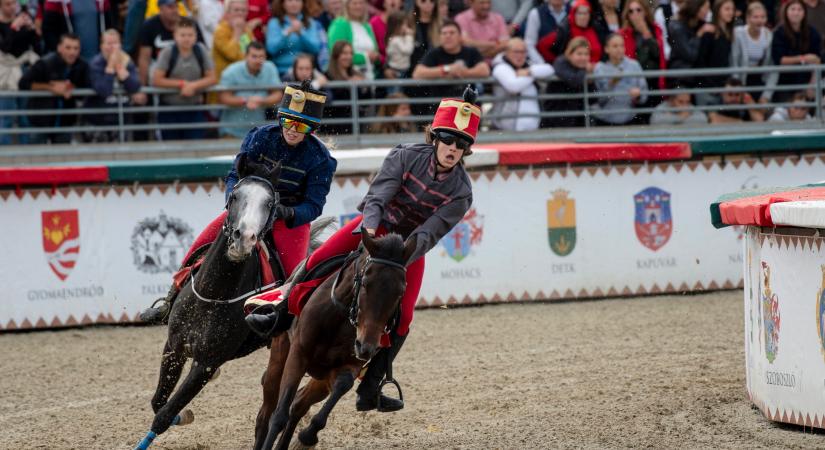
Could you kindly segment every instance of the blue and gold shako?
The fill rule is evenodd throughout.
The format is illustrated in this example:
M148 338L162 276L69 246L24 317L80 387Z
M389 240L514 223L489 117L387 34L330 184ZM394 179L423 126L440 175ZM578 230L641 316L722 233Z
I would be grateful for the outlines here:
M281 104L278 111L279 116L286 117L309 125L315 128L320 125L324 107L326 100L326 94L322 92L310 88L310 81L305 81L300 85L288 85L285 89Z

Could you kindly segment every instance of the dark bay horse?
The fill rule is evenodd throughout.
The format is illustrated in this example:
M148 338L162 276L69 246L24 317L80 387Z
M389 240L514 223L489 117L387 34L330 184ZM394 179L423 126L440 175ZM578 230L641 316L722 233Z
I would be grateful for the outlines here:
M267 344L270 340L258 336L250 330L244 321L243 300L259 290L260 265L256 247L260 239L270 232L279 195L274 188L278 181L280 165L271 169L241 157L238 163L238 171L241 179L234 189L227 203L228 213L221 232L205 254L204 261L197 273L185 283L171 309L168 327L168 337L163 351L158 384L151 403L155 414L150 430L136 448L145 450L155 437L163 433L172 425L189 423L193 418L191 411L183 409L201 390L224 362L245 356ZM193 360L190 371L175 393L171 395L180 378L185 362L189 357ZM319 220L320 226L313 225L311 235L318 234L330 222Z
M405 243L400 235L390 234L377 238L370 237L368 233L362 231L363 252L341 268L336 276L331 276L315 290L290 330L274 339L267 368L263 380L263 403L257 416L255 449L271 449L280 433L277 449L287 449L299 421L308 411L311 406L329 396L326 402L298 437L302 446L314 446L318 441L317 433L325 427L329 414L343 395L351 389L360 371L379 348L380 339L400 307L400 301L406 287L406 263L416 247L414 238ZM298 391L299 384L306 373L312 377L305 386Z

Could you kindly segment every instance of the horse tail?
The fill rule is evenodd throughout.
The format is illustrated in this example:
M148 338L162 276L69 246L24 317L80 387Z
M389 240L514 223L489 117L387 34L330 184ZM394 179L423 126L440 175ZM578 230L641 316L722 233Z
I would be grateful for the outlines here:
M337 229L336 218L332 216L325 216L327 217L322 217L312 222L310 228L310 241L308 253L308 256L312 254L323 242L321 235L327 228L331 228L333 231Z

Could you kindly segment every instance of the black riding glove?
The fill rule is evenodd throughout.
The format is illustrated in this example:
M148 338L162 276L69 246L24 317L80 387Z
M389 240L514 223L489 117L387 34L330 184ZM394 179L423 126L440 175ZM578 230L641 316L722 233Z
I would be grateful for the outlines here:
M293 220L295 216L294 208L290 207L280 204L275 207L276 211L276 216L280 219L289 222Z

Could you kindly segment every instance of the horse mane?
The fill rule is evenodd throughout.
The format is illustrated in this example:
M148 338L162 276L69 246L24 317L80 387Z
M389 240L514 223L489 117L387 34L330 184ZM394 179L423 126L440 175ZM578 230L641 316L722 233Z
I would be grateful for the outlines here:
M405 242L402 236L396 233L389 233L375 239L375 251L369 254L371 257L385 259L400 263L405 263L404 258Z

